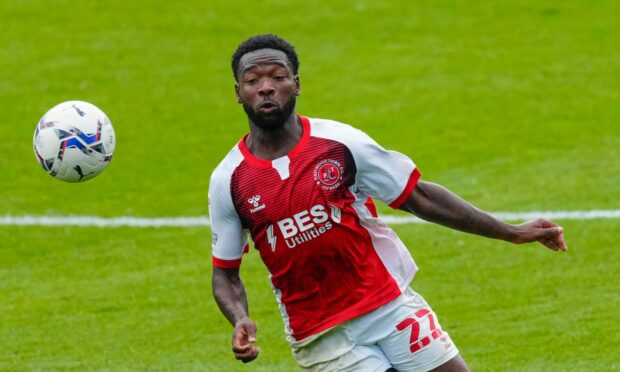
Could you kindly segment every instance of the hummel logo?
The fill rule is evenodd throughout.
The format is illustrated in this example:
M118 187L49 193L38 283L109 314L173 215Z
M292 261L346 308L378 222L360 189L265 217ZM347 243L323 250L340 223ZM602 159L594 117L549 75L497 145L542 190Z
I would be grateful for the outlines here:
M260 200L260 195L256 195L254 196L249 198L247 201L255 207L257 207Z
M251 197L247 200L249 204L250 204L255 208L250 209L250 213L254 213L261 210L265 208L265 204L264 203L259 205L260 197L261 199L260 195L256 195Z

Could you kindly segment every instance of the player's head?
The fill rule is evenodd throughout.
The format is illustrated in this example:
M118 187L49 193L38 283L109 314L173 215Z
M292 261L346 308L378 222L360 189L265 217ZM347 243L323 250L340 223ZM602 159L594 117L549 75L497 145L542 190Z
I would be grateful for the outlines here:
M264 130L272 130L280 128L295 115L296 96L300 94L300 85L297 73L299 64L296 54L292 46L282 39L274 35L257 35L243 42L234 53L232 64L236 79L235 90L238 102L241 103L251 123Z
M278 50L284 53L288 59L288 63L293 75L298 75L299 61L294 47L285 40L273 34L262 34L253 36L242 42L235 51L232 57L232 70L236 81L238 81L240 60L245 54L261 49L273 49Z

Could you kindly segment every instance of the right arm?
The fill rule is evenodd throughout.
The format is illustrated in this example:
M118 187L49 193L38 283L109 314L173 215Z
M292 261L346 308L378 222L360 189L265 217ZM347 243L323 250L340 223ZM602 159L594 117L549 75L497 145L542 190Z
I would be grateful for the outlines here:
M232 350L236 358L246 363L255 360L260 350L254 345L256 341L256 324L249 318L248 303L244 287L239 274L239 268L244 249L247 245L247 236L243 230L242 224L233 204L230 188L231 179L235 164L234 156L227 156L212 174L209 186L209 212L212 234L213 265L212 284L213 295L221 311L234 328L232 343Z
M256 359L260 350L255 346L257 326L249 317L248 304L244 286L239 275L239 268L233 268L227 269L214 266L212 279L213 295L221 311L224 315L234 327L232 346L236 359L246 363Z

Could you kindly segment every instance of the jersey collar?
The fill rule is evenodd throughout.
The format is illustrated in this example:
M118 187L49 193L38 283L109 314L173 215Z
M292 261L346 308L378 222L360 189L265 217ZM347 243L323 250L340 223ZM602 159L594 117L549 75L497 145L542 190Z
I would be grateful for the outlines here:
M297 115L302 126L302 135L300 139L290 152L286 155L289 159L291 161L303 150L310 136L310 122L308 117ZM264 168L272 168L272 160L261 159L253 155L247 147L245 141L249 133L248 133L238 142L238 147L245 159L252 164Z

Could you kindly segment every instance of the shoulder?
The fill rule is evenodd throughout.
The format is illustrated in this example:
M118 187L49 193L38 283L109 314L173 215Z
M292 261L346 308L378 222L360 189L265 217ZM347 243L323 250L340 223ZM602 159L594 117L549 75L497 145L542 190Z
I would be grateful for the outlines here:
M336 121L323 119L315 119L310 119L311 127L311 136L336 141L344 145L350 150L354 157L362 156L368 152L377 149L382 149L370 136L363 131L350 125Z
M226 155L213 171L210 178L210 190L216 186L222 186L230 182L230 180L234 171L244 159L242 154L239 148L237 143Z
M337 140L348 141L368 137L366 133L348 124L332 120L316 118L310 118L311 130L311 136Z

